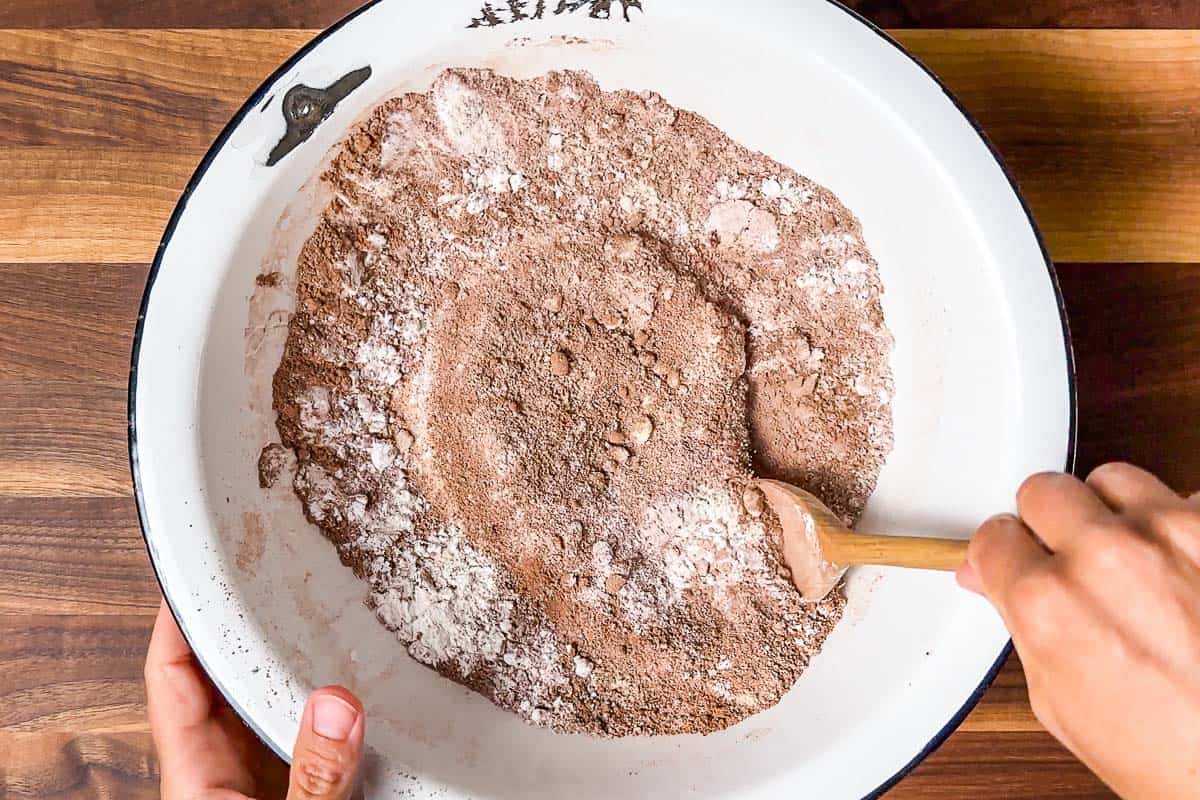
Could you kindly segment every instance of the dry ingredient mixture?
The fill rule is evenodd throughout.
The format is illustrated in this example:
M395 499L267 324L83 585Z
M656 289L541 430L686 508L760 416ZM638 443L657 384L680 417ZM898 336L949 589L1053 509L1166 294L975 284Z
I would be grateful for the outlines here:
M297 456L293 485L308 515L369 587L368 602L413 657L535 723L559 730L612 736L716 731L775 704L801 673L842 613L843 597L806 604L790 584L778 554L778 528L750 481L754 473L800 483L849 520L859 514L891 445L890 380L878 274L855 219L830 192L763 155L749 152L696 114L675 109L654 93L603 92L585 72L558 72L522 82L481 70L449 70L427 92L389 99L351 132L324 177L335 194L298 260L296 307L273 389L281 442ZM277 479L287 459L277 443L259 459L264 486Z

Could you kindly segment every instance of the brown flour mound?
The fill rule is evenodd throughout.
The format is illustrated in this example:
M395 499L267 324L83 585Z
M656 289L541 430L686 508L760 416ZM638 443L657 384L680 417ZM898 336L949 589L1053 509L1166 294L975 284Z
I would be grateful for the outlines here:
M748 483L754 471L805 485L850 520L860 512L890 446L889 376L877 272L854 219L832 194L766 157L738 146L701 118L668 106L657 94L602 93L588 75L567 72L519 82L482 70L444 72L428 94L410 94L384 103L350 135L325 177L336 192L298 264L297 306L274 387L282 443L297 453L294 485L308 515L370 587L369 602L418 659L535 722L562 730L611 735L714 732L775 703L794 682L841 614L842 597L806 605L790 586L777 557L777 529ZM272 451L263 468L277 472L278 452Z

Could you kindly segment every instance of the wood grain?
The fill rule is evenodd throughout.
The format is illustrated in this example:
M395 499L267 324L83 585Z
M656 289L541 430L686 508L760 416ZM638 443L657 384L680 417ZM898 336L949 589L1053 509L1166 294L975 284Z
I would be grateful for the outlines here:
M148 265L104 266L92 264L0 264L0 389L0 497L128 498L131 493L126 445L127 415L127 375L133 331ZM7 584L0 583L0 598ZM0 562L0 572L10 566Z
M202 4L185 0L119 0L25 0L0 7L0 27L13 28L274 28L325 27L358 6L358 0L277 0L267 3L251 0L211 0ZM847 0L846 4L881 26L931 28L1200 28L1200 7L1189 0L1067 0L998 0L989 3L978 0Z
M1172 28L1184 29L1200 27L1200 6L1189 0L1033 0L861 0L845 0L847 4L880 26L895 28Z
M0 263L0 340L0 381L56 380L66 376L83 383L119 384L128 366L134 325L148 270L145 264L113 267L90 264L58 264L18 265Z
M88 149L81 147L58 148L44 147L0 147L0 174L7 176L0 184L0 231L0 262L147 262L151 260L176 200L202 153L153 149Z
M931 757L922 762L916 769L886 795L889 800L906 800L913 797L922 800L962 800L966 798L1002 798L1006 800L1039 800L1069 798L1076 800L1097 800L1117 797L1047 733L963 732L954 735Z
M86 617L24 613L0 613L0 663L6 666L0 681L0 797L157 797L158 772L149 733L142 676L143 661L158 604L141 614L114 614ZM272 755L258 775L262 800L284 796L285 767Z
M965 732L1028 732L1041 733L1044 729L1034 716L1029 703L1027 682L1019 657L1014 653L1009 658L979 703L965 719L958 730Z
M155 800L160 797L156 763L149 731L56 731L20 734L0 731L0 789L6 798L38 798L46 800Z
M115 381L108 385L78 382L65 378L53 381L8 381L0 383L0 444L0 495L12 497L127 497L131 495L128 460L125 448L126 422L126 388Z
M302 31L0 31L0 64L18 65L0 71L0 112L10 123L0 128L0 210L0 262L72 261L135 262L150 259L177 196L210 142L252 88L311 33ZM1083 262L1200 262L1200 127L1200 31L1049 31L904 31L899 38L934 69L982 123L1014 171L1057 260ZM58 109L52 120L43 112L48 106Z
M6 665L0 688L0 728L12 732L106 726L126 728L145 710L141 673L143 660L157 606L138 614L116 614L79 616L0 612L0 662ZM143 723L134 726L144 731Z
M941 539L911 536L857 533L843 528L845 532L840 537L823 533L825 544L822 548L826 558L841 565L869 564L935 570L954 571L961 565L966 556L967 542L959 539Z
M1200 261L1200 96L1200 31L910 31L900 40L936 72L974 115L1005 157L1033 210L1056 260L1081 262Z
M1200 491L1200 344L1200 265L1062 265L1058 271L1068 306L1077 360L1080 425L1078 471L1082 476L1099 464L1113 460L1131 461L1154 471L1178 491L1189 493Z
M49 31L0 31L0 104L9 120L0 130L0 146L54 145L121 146L189 151L205 148L257 85L317 32L304 30L250 31Z
M228 28L324 28L359 6L361 0L273 0L269 3L258 0L208 0L201 2L185 0L22 0L0 6L0 28L75 28Z
M89 497L43 497L27 498L0 496L0 609L0 613L88 615L155 611L159 602L159 589L152 573L131 498Z

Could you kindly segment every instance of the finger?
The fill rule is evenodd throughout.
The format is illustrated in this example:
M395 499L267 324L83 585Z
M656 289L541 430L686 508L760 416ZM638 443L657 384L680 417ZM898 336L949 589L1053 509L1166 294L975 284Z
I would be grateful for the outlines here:
M191 650L179 629L165 600L160 606L148 650L144 672L149 714L156 736L160 734L169 735L175 731L205 722L209 717L213 700L213 691L209 682L195 660Z
M983 586L978 574L968 560L966 561L956 569L955 577L958 583L962 588L977 594L984 594Z
M333 686L314 691L305 707L293 755L287 800L350 800L361 761L365 726L365 714L359 700L345 688Z
M1051 557L1035 539L1031 531L1022 521L1010 514L1002 514L987 520L976 532L969 545L967 560L983 593L1007 620L1007 598L1009 589L1017 579L1026 573L1045 565Z
M1187 502L1192 506L1196 508L1200 508L1200 491L1190 496Z
M1018 490L1017 501L1021 519L1051 551L1058 552L1069 548L1079 541L1078 534L1086 525L1112 517L1112 512L1098 496L1080 480L1068 474L1048 472L1034 475L1027 479Z
M147 654L147 664L159 664L172 663L191 658L192 652L177 625L168 606L164 599L160 604Z
M1152 474L1135 466L1124 463L1109 463L1096 468L1087 478L1087 485L1114 511L1119 513L1141 508L1179 507L1183 504L1180 496Z

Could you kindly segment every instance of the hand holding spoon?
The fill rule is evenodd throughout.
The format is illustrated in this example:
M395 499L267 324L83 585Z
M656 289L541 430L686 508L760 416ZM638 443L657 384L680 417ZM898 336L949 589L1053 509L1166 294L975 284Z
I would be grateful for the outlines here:
M954 570L965 560L968 541L962 540L864 534L850 529L815 496L799 488L775 480L759 480L755 483L779 518L783 531L783 559L791 572L793 582L806 601L815 602L825 597L836 585L848 567L858 565L883 565L936 570Z

